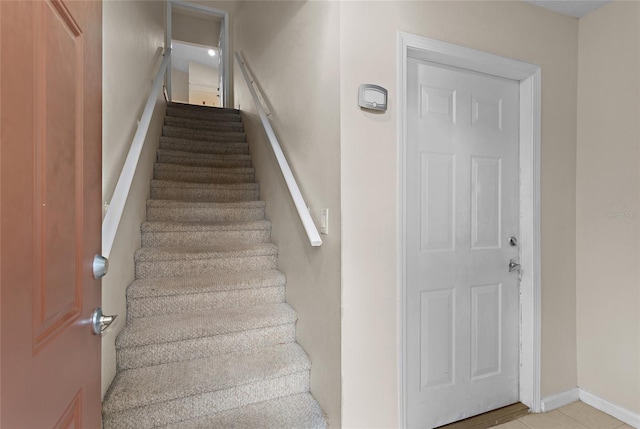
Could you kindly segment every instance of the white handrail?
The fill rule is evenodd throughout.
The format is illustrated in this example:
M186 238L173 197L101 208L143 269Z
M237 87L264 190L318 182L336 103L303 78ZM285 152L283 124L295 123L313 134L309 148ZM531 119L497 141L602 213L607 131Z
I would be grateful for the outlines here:
M139 122L128 153L102 224L102 256L108 259L114 242L117 231L123 212L147 134L154 109L167 67L169 63L171 53L171 49L167 49L162 62L153 82L152 89Z
M280 145L272 127L256 90L255 79L250 77L244 60L239 52L235 52L236 59L252 97L264 128L275 155L292 198L311 245L316 246L322 245L322 241L315 225L312 219L306 204Z

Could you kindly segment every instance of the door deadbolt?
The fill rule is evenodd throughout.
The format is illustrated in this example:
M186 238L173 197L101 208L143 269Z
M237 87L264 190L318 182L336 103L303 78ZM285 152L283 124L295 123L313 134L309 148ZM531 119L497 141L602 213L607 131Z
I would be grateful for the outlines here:
M518 245L518 241L517 241L516 237L512 236L509 239L509 245L512 247L516 247Z
M101 278L105 276L108 272L108 259L101 255L95 254L93 262L93 275L96 280Z

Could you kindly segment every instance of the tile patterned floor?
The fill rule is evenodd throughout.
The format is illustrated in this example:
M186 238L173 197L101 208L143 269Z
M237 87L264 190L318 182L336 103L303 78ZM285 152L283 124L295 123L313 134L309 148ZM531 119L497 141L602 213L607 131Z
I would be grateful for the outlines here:
M632 427L582 402L578 401L547 413L534 414L530 414L511 422L494 427L493 429L633 429Z

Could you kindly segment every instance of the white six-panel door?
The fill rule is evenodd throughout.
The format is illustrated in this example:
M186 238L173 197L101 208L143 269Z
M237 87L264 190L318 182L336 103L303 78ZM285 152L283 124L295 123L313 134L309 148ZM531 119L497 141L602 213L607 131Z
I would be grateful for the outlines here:
M510 237L518 238L519 193L519 82L408 58L407 75L406 236L406 369L407 423L410 428L432 428L510 404L518 401L519 329L519 283L517 270L509 272L510 259L518 260L518 247L510 244Z

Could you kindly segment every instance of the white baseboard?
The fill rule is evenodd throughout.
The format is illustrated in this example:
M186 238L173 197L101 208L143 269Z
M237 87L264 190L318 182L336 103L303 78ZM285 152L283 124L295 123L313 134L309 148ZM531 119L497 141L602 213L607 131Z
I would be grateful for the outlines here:
M566 405L579 400L579 390L577 387L566 391L543 398L541 402L541 406L542 412L548 412Z
M637 429L640 429L640 415L582 389L578 388L574 388L563 392L549 396L542 399L541 404L542 412L548 412L579 400L607 414L612 416Z
M620 406L595 395L582 389L579 389L579 399L583 402L603 412L612 416L637 429L640 429L640 414L635 413Z

